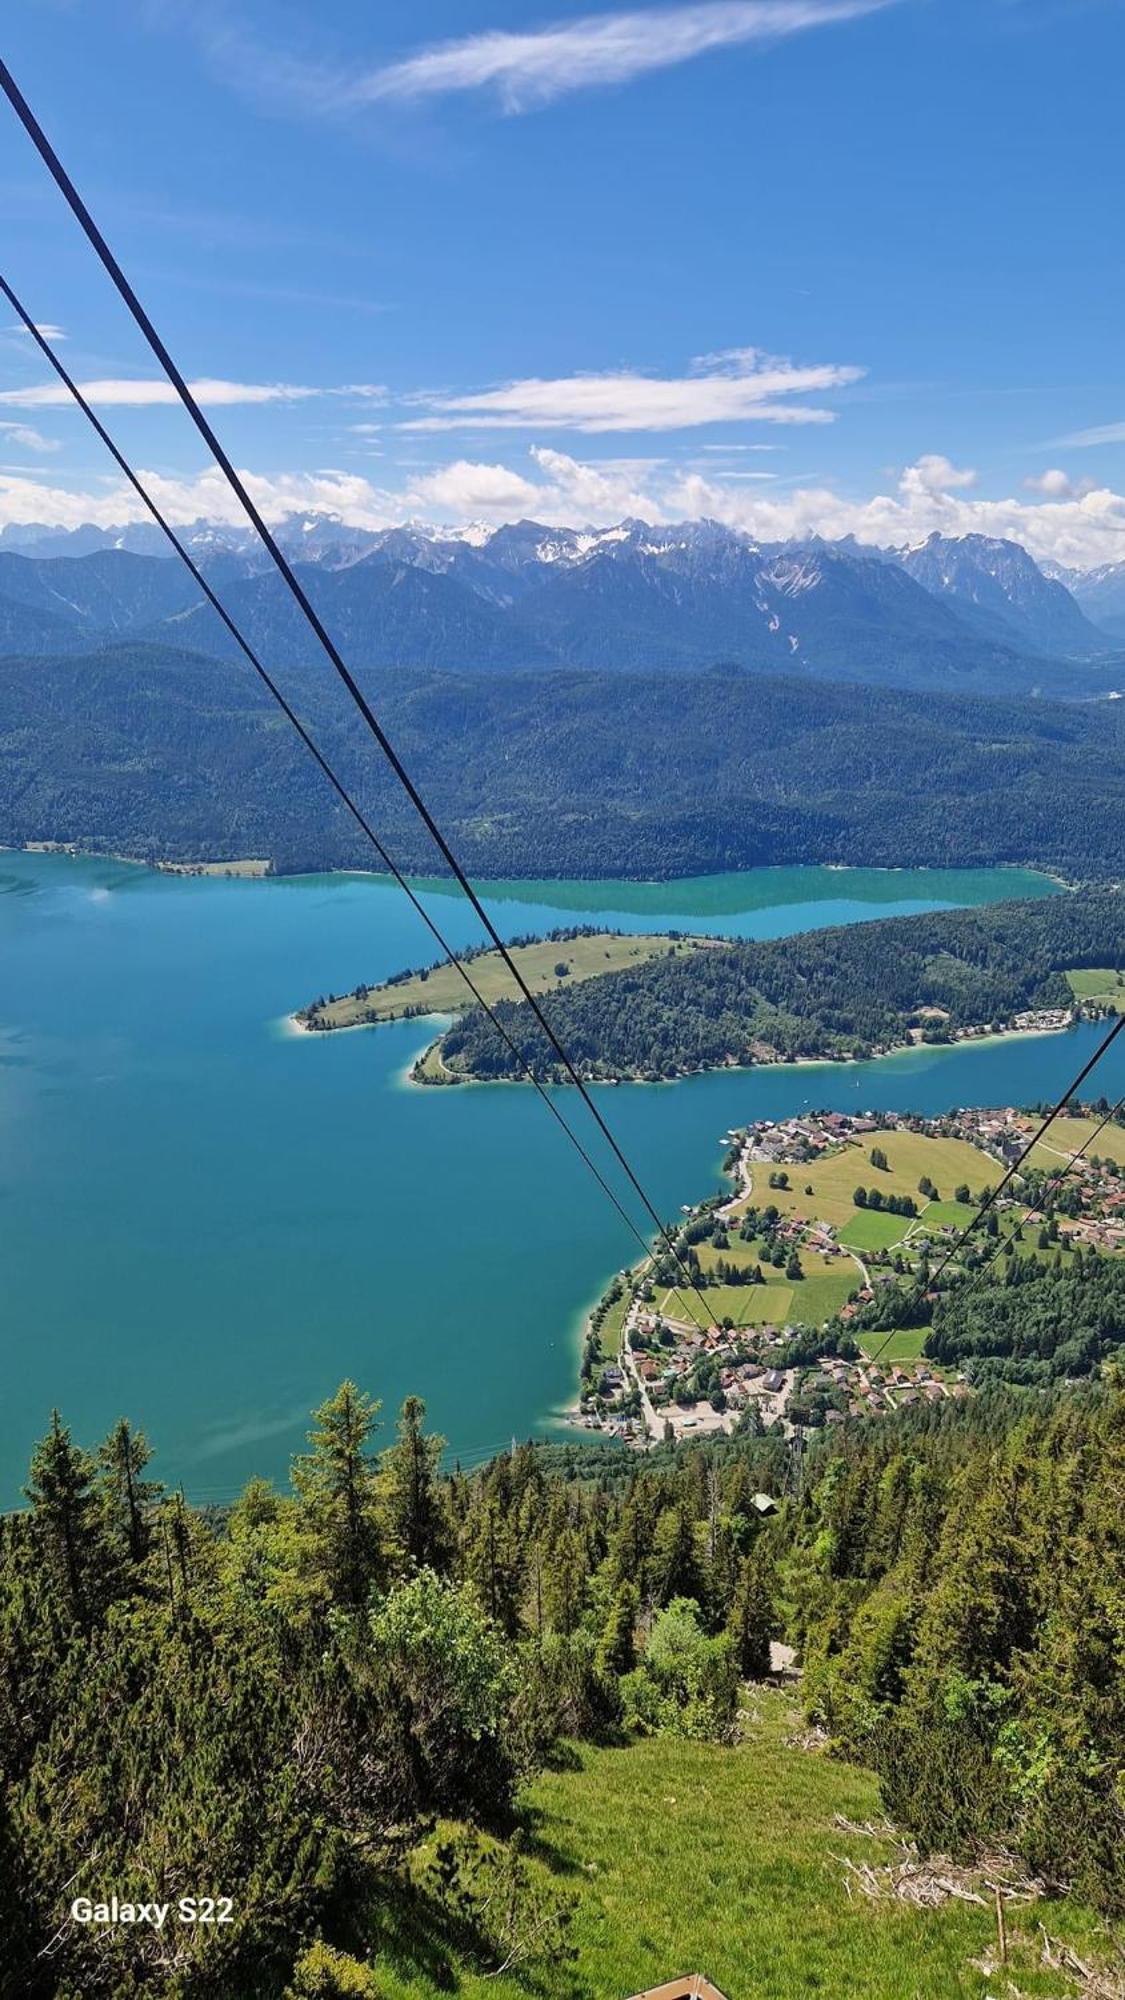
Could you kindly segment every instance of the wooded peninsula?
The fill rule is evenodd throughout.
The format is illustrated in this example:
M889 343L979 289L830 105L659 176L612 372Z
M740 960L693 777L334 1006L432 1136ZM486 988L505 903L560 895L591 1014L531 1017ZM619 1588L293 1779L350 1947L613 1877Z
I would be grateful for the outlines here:
M543 938L513 940L509 949L523 979L536 997L562 986L643 964L653 959L690 954L709 942L715 948L719 942L674 934L627 934L583 926L556 929ZM471 987L451 962L401 972L376 985L361 984L348 994L320 996L292 1017L296 1025L310 1032L323 1032L425 1016L463 1013L473 1002ZM487 1004L520 999L520 988L497 950L461 951L458 961L469 968L473 986Z
M1125 950L1125 895L1096 888L1047 899L844 926L766 942L738 942L699 952L670 954L577 984L561 983L550 995L550 1022L585 1079L658 1081L714 1068L783 1061L865 1058L919 1041L941 1044L974 1033L1067 1026L1080 1008L1102 1012L1111 1001L1082 999L1065 975L1081 968L1096 968L1108 993ZM566 1079L527 1003L500 1002L497 1011L525 1061L521 1065L482 1010L471 1010L442 1036L438 1053L447 1079L520 1078L529 1066L543 1079Z

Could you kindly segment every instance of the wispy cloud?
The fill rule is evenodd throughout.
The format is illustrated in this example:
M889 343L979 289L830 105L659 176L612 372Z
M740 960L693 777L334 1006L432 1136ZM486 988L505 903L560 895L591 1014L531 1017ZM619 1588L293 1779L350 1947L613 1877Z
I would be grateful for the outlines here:
M47 454L57 451L60 447L58 441L47 437L30 426L18 423L0 422L0 434L11 443L37 453Z
M37 330L44 338L54 344L58 344L67 338L64 328L52 323L37 323ZM5 332L18 335L25 338L30 338L26 329L21 322L17 322L4 329Z
M395 63L336 85L332 92L338 105L407 100L486 89L495 90L506 112L520 114L575 90L625 83L642 74L674 66L713 50L739 44L773 41L822 26L845 22L882 10L895 0L703 0L703 4L602 14L519 32L495 30L441 43ZM330 87L322 74L315 87L323 93Z
M504 429L567 429L588 433L676 430L715 423L756 421L780 424L822 424L834 421L833 411L788 399L838 389L861 378L862 369L834 364L804 367L747 348L708 358L681 377L655 377L632 372L581 374L555 379L528 378L483 391L424 397L428 414L402 422L401 430L429 432L471 428Z
M1053 440L1054 445L1064 448L1077 448L1116 444L1125 442L1125 420L1084 430Z
M170 268L164 267L158 273L161 284L173 284L195 292L242 298L267 304L290 305L313 308L321 312L345 312L373 316L381 316L396 309L390 304L354 294L319 290L315 288L274 284L215 275L211 272Z
M383 401L386 392L379 385L357 384L325 388L280 383L268 384L248 384L219 379L205 378L188 384L200 405L215 407L298 402L325 396L341 396L367 401ZM82 393L95 405L136 408L178 404L180 398L170 382L158 379L106 378L79 383ZM62 383L49 383L0 392L0 405L28 410L71 406L73 398Z

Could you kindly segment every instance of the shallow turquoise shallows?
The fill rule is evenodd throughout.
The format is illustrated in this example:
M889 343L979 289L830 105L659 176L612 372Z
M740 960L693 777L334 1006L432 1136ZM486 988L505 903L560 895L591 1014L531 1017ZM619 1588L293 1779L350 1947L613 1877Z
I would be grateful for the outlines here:
M412 1389L466 1461L525 1433L546 1431L572 1394L581 1310L636 1246L529 1089L517 1086L432 1091L406 1085L403 1072L430 1036L424 1022L317 1038L286 1033L283 1018L307 998L434 957L422 925L393 886L374 878L313 878L257 883L173 878L110 862L0 853L0 1499L16 1502L30 1447L56 1403L82 1442L95 1443L120 1413L143 1425L159 1449L155 1470L199 1499L231 1495L251 1473L283 1478L313 1407L347 1374L383 1400L386 1417ZM941 1109L957 1102L1037 1099L1059 1085L1095 1032L905 1055L873 1064L717 1074L671 1086L604 1089L599 1101L656 1199L669 1214L713 1187L730 1124L810 1104ZM644 929L694 926L761 937L880 915L1053 891L1043 876L779 869L668 885L501 883L487 889L498 923L511 935L584 919ZM473 917L447 887L429 882L423 891L455 944L476 941ZM562 1094L569 1114L589 1137L574 1093Z

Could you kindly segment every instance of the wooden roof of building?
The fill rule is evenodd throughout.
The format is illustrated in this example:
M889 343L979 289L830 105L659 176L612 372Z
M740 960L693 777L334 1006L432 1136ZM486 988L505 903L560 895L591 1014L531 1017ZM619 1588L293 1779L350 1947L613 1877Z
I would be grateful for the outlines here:
M725 1996L699 1972L677 1978L652 1989L646 1989L644 1993L632 1996L632 2000L725 2000Z

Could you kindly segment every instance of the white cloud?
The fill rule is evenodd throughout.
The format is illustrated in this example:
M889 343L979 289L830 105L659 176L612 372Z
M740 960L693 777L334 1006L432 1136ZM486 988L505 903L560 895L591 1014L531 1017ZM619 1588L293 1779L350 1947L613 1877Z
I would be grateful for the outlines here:
M857 381L865 371L851 366L829 365L799 367L751 348L697 362L686 376L660 378L627 371L547 379L529 378L479 392L419 397L431 413L398 426L406 431L433 432L470 428L505 429L569 429L586 433L672 430L723 422L768 422L778 424L822 424L834 421L834 412L785 399L830 391Z
M1125 496L1103 489L1044 502L1015 497L988 500L968 493L966 472L935 453L904 469L892 491L856 500L823 485L766 491L738 479L644 461L583 462L551 448L538 445L529 454L536 476L498 464L477 465L467 460L413 482L399 502L405 513L428 513L454 521L481 520L495 522L528 516L553 524L608 525L630 516L662 524L684 519L717 519L766 543L817 535L833 540L852 534L862 543L882 547L916 544L935 530L952 537L975 533L1022 542L1035 555L1079 568L1125 558ZM949 483L943 491L936 466L949 466Z
M274 523L292 512L322 512L354 525L376 529L403 519L402 497L382 493L358 475L286 473L266 477L244 469L240 475L266 519ZM0 476L0 524L17 523L71 528L89 523L106 528L152 518L126 483L107 478L97 492L45 486L23 475ZM215 467L192 477L172 478L151 470L139 469L138 475L172 525L186 525L199 520L246 526L246 517L222 474Z
M821 26L844 22L881 10L893 0L707 0L700 4L594 15L529 31L494 30L446 42L349 82L339 81L334 93L337 104L363 105L390 99L405 100L484 89L495 90L506 112L521 113L576 90L625 83L642 74L667 68L722 47L775 40Z
M825 487L766 493L731 487L692 475L661 496L668 515L718 518L767 542L816 534L832 540L853 534L859 542L877 546L914 545L935 531L954 538L973 533L1020 542L1035 556L1080 569L1104 562L1125 560L1125 496L1102 487L1078 497L1033 502L1012 496L993 500L925 487L909 467L899 480L896 492L863 499L846 498Z
M903 472L899 486L903 492L924 495L937 494L974 486L978 474L972 469L957 469L944 454L926 454Z
M1097 481L1091 478L1074 479L1062 469L1051 468L1038 475L1029 475L1023 482L1024 488L1029 491L1037 492L1048 498L1082 498L1097 489Z
M680 468L663 460L625 459L586 463L546 445L538 445L518 465L457 459L447 466L416 473L394 492L349 473L242 475L267 519L276 522L292 511L321 511L349 524L375 529L421 515L453 524L480 519L494 524L528 515L557 525L611 525L627 516L664 524L684 519L718 519L767 543L817 534L833 540L852 534L862 543L884 547L918 543L934 530L950 536L978 533L1022 542L1035 556L1080 569L1125 558L1125 496L1106 488L1068 495L987 499L957 487L941 489L932 470L936 455L904 471L889 491L855 499L822 485L767 490L706 470ZM88 521L106 527L145 517L134 495L120 483L108 479L92 494L13 473L0 475L0 521L74 527ZM172 480L153 472L141 473L160 505L177 525L204 519L242 524L241 512L219 472Z
M461 460L412 480L403 499L409 513L430 513L447 520L497 523L531 515L549 523L578 523L615 521L636 515L652 516L656 503L644 479L661 461L615 460L591 466L549 447L532 447L529 456L540 477L537 481L503 465Z
M203 406L218 407L248 404L291 403L324 396L345 396L368 400L382 400L386 392L376 385L355 384L337 388L319 388L288 384L247 384L206 377L188 384L197 401ZM77 384L93 405L124 407L148 407L178 404L180 399L171 382L163 380L105 378ZM23 409L73 407L73 398L64 384L58 382L0 391L0 405Z
M510 519L534 507L540 491L535 484L516 472L499 464L477 463L461 459L411 482L408 494L415 505L423 509L436 509L441 517L451 519Z
M547 482L544 498L559 519L565 515L581 520L617 520L627 517L660 517L660 506L652 500L649 469L642 462L627 460L588 465L550 447L533 447L530 455Z
M0 422L0 435L13 444L38 453L52 453L60 448L58 441L47 437L30 426L18 423Z

